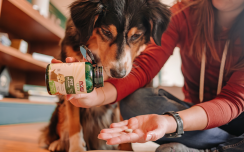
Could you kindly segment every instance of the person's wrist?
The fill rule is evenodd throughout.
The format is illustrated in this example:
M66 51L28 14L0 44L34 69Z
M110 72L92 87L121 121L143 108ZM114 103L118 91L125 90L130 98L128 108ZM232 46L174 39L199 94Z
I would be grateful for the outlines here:
M167 125L166 129L167 128L165 133L167 134L176 132L177 128L177 124L176 121L173 116L169 115L163 115L162 114L163 118L164 116L167 122L166 125Z
M105 93L102 87L101 88L97 88L96 90L97 92L97 96L96 105L94 106L98 107L103 105L105 101L106 97L105 98Z
M169 134L165 134L164 138L165 137L170 138L176 138L181 137L184 133L183 125L183 121L179 115L179 113L173 111L169 111L162 114L165 115L169 115L173 117L174 118L177 125L176 132L170 133Z

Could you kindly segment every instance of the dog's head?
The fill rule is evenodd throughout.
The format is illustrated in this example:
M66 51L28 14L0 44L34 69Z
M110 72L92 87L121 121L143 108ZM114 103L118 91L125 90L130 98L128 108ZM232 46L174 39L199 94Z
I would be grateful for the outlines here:
M161 45L161 38L162 34L166 29L170 19L170 10L158 0L78 0L71 5L71 17L75 26L78 30L80 35L80 44L85 44L89 46L92 43L96 42L96 49L91 49L92 53L94 54L97 61L102 64L109 77L121 78L127 75L131 70L134 59L142 48L146 44L150 41L150 37L152 37L157 45Z

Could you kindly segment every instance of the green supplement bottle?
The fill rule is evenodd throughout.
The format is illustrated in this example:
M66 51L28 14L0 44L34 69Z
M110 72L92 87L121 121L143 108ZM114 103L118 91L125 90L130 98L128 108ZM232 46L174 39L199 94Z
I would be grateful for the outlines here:
M47 66L46 73L46 84L48 92L51 95L59 95L76 94L89 93L93 91L94 87L99 88L99 87L103 87L103 67L94 66L89 62L75 62L73 63L60 63L50 64Z

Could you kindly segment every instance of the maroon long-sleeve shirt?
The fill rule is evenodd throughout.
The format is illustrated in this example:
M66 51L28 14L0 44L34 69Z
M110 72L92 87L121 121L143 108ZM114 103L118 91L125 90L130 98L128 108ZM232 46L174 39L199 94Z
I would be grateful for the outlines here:
M185 101L194 103L201 107L205 110L208 117L208 124L206 129L223 125L231 121L244 111L244 71L235 71L228 77L224 77L223 82L223 87L220 94L216 96L220 66L220 62L213 59L207 50L206 57L205 82L204 87L204 99L203 103L200 103L199 98L199 93L200 73L201 63L195 58L189 55L190 46L189 45L193 38L194 32L193 34L195 24L191 22L189 9L185 9L185 10L173 16L167 29L162 36L161 42L161 46L158 46L154 43L149 44L145 50L135 59L135 65L130 74L126 77L122 79L111 79L107 81L111 83L116 87L118 95L117 96L117 101L132 93L139 88L143 87L152 80L157 73L158 73L169 57L173 52L173 51L176 46L180 47L180 51L182 62L182 71L184 78L184 83L183 90L185 97ZM221 33L216 40L216 45L217 53L221 59L222 55L227 37L227 33ZM240 41L237 41L233 50L228 50L234 52L232 66L236 64L240 57L241 51ZM174 5L171 10L174 12L180 9L180 3Z

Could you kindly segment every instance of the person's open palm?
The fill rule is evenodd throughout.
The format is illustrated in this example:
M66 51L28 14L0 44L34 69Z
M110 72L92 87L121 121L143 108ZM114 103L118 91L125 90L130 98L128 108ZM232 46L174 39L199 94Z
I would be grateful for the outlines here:
M152 114L150 115L144 115L131 118L131 119L116 123L111 124L110 129L103 129L100 133L98 137L100 139L106 140L108 145L120 144L125 143L137 143L135 142L143 143L149 141L153 141L157 140L165 135L167 129L168 123L166 117L161 115ZM128 134L125 130L127 129L131 129L134 131Z

